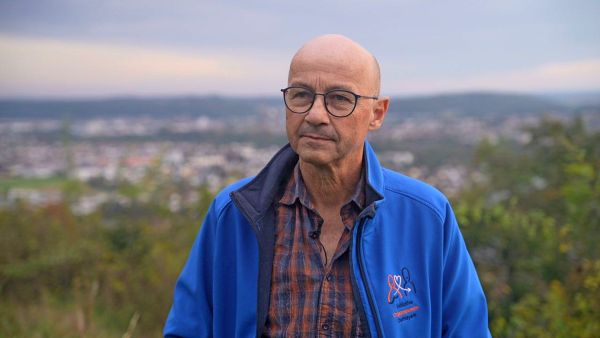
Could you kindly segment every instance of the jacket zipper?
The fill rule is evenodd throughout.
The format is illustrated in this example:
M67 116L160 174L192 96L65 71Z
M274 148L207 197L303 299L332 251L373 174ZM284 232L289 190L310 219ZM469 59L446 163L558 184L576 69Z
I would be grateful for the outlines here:
M361 247L360 242L364 225L366 217L361 220L361 221L357 230L356 247L356 256L358 264L360 274L362 281L363 286L365 290L369 304L370 309L374 319L378 337L383 337L381 328L379 323L379 319L376 310L374 301L366 281L366 273L364 267L360 250Z

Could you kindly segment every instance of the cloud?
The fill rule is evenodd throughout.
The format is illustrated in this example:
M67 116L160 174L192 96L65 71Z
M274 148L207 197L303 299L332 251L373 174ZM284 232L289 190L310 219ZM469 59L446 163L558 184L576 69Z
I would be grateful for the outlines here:
M89 96L135 94L140 95L202 93L227 93L229 86L237 94L259 77L262 83L271 83L275 89L279 84L275 85L278 67L285 69L287 65L275 56L268 57L249 51L177 51L160 48L136 47L95 43L88 43L48 39L37 39L0 36L0 90L3 96ZM246 88L249 93L256 89L261 90L261 86L254 83L253 87Z
M67 97L127 95L175 95L198 94L247 95L277 95L279 87L285 86L290 56L278 51L247 47L212 49L206 48L185 50L153 46L139 46L75 41L60 39L26 38L0 34L0 97L38 97L42 96ZM457 91L488 90L533 92L552 91L600 90L600 59L592 58L563 62L549 62L521 70L479 72L475 74L435 75L436 72L422 73L426 66L418 63L410 65L398 61L383 68L383 92L391 95Z
M421 80L416 79L404 81L398 80L389 83L385 88L388 92L413 94L418 93L483 90L535 92L548 91L561 91L594 90L600 89L600 59L587 59L567 62L554 62L546 63L527 69L503 72L487 73L462 77L444 78Z
M551 81L553 80L557 81L572 80L584 84L600 84L600 58L567 63L552 63L546 64L536 69L537 75Z

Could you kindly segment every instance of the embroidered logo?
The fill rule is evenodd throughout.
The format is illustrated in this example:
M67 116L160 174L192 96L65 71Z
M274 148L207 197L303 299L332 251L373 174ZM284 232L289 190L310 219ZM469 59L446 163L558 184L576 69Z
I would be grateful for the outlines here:
M388 297L387 296L388 303L393 303L394 299L398 297L403 298L402 291L406 292L410 292L413 291L409 288L406 288L402 287L402 276L400 275L393 275L389 274L388 277L388 284L389 288Z
M400 322L413 319L417 315L416 312L420 307L416 304L416 300L415 296L417 292L416 286L414 282L411 278L409 268L403 267L400 274L388 274L387 279L388 290L387 297L387 302L394 305L395 309L393 313L393 317L398 318L399 323Z

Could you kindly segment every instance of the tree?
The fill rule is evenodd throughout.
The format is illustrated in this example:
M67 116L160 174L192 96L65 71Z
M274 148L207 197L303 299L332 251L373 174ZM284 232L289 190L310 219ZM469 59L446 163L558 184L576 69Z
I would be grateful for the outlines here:
M479 271L488 298L492 331L498 337L595 337L600 331L600 325L597 320L600 316L600 250L597 243L600 238L600 133L589 133L580 119L568 124L546 119L536 126L528 129L530 141L522 147L505 141L495 144L483 141L475 155L474 168L478 178L457 198L457 215Z

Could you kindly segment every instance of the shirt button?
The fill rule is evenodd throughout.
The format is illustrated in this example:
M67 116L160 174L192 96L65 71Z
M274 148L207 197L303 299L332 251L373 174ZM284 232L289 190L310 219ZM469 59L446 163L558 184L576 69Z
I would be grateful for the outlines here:
M331 281L333 280L333 276L332 274L328 274L326 278L327 281Z
M322 324L321 328L326 331L328 331L330 328L328 324Z

